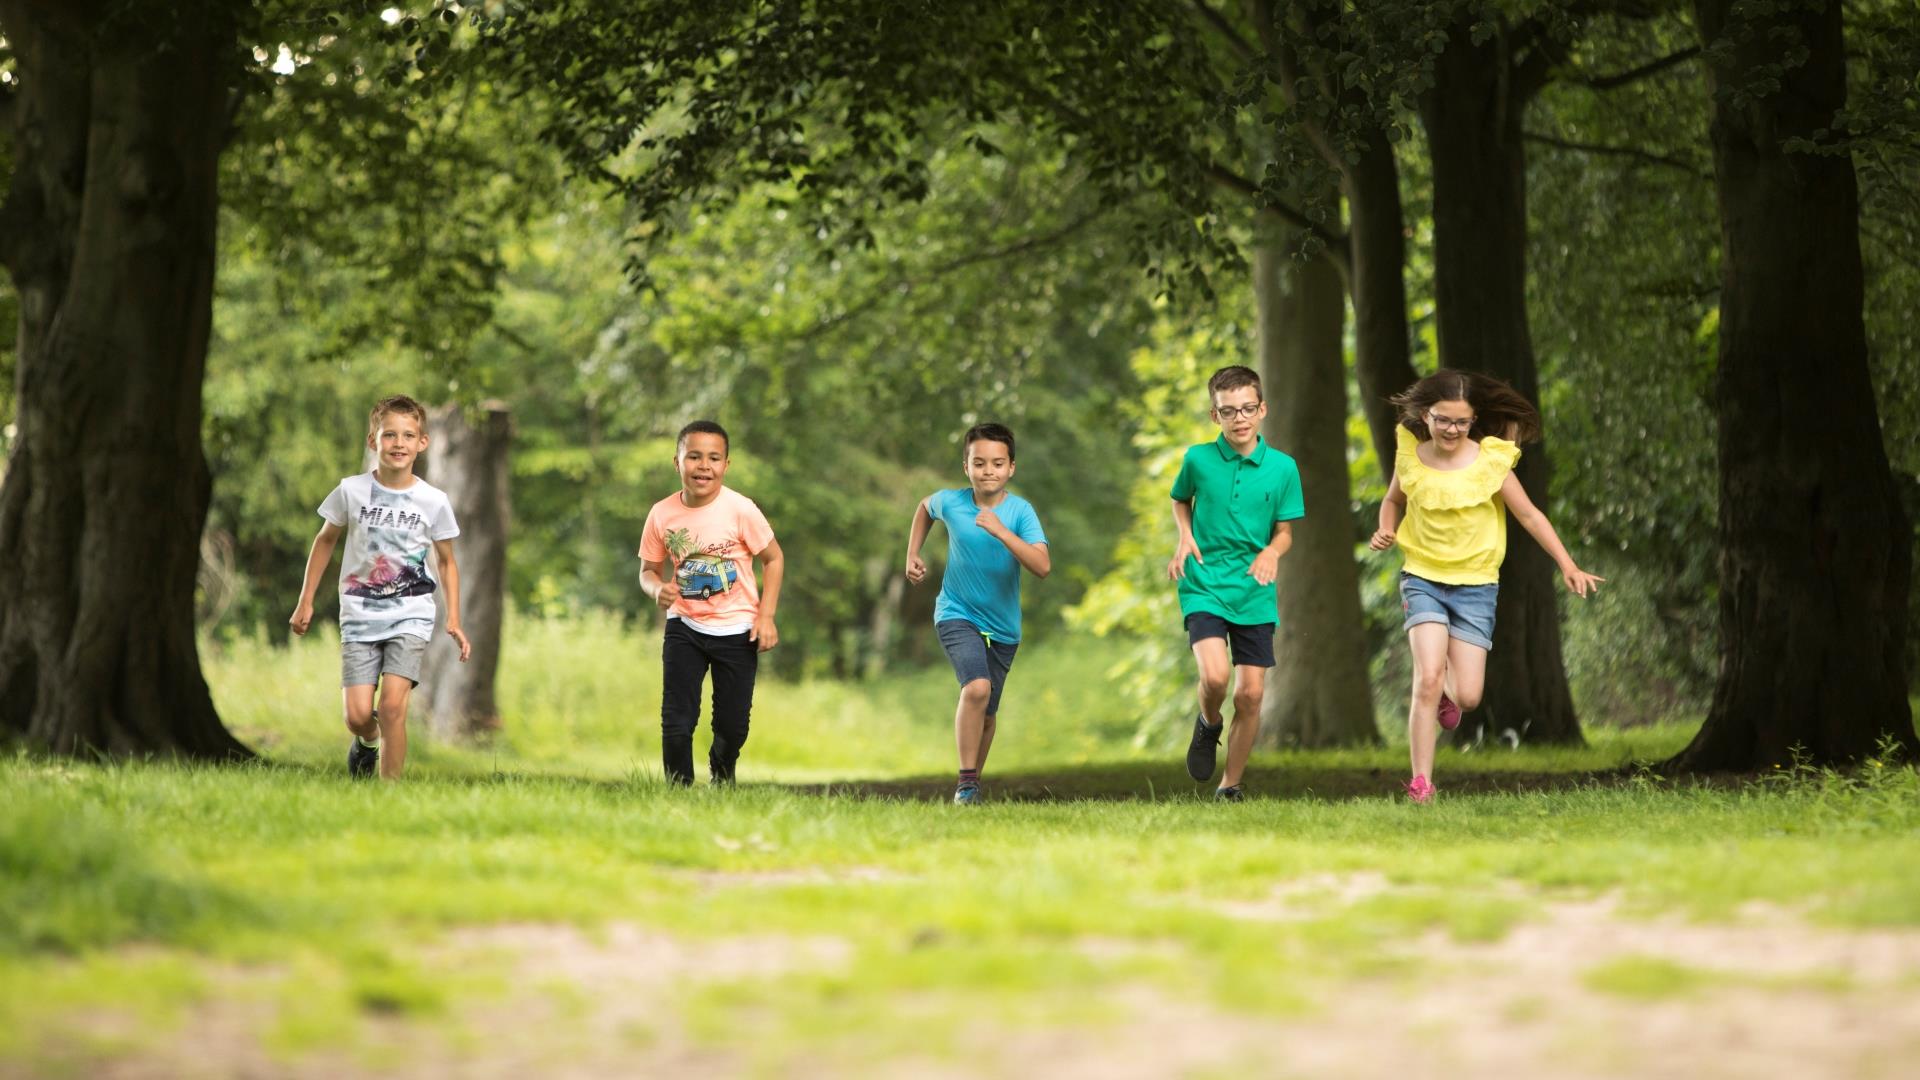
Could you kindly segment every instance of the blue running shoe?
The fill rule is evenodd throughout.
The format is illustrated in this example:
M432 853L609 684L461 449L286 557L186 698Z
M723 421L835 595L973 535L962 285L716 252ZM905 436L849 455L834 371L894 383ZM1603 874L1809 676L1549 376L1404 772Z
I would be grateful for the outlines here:
M957 788L953 800L956 805L974 805L982 799L978 783L962 783Z

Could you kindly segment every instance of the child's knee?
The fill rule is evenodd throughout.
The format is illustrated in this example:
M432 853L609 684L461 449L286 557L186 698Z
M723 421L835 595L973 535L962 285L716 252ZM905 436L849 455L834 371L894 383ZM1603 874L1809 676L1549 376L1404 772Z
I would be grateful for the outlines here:
M411 695L406 691L389 691L382 691L378 706L379 717L383 723L397 723L405 719Z
M1416 669L1413 678L1414 693L1423 698L1437 698L1444 688L1444 672L1438 667L1430 669Z
M991 697L991 682L986 679L975 679L967 682L961 688L961 696L964 702L971 706L985 707Z
M1262 680L1248 680L1236 689L1233 696L1236 711L1240 713L1250 713L1259 709L1263 700L1264 687Z
M1470 690L1458 690L1455 696L1455 703L1463 711L1469 711L1479 706L1483 698L1483 692L1481 688L1474 688Z
M1226 695L1229 683L1229 672L1224 668L1215 669L1203 667L1199 674L1200 691L1210 699L1221 699Z

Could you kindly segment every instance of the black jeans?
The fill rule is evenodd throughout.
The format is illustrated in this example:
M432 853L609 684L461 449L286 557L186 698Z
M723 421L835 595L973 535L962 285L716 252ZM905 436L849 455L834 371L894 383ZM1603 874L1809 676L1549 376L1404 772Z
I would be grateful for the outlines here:
M686 626L681 619L667 619L663 640L662 754L665 773L670 782L686 785L693 781L692 739L699 717L702 682L711 668L713 687L712 723L714 735L709 760L712 781L732 782L738 756L748 737L750 712L759 656L758 645L744 632L728 635L709 635Z

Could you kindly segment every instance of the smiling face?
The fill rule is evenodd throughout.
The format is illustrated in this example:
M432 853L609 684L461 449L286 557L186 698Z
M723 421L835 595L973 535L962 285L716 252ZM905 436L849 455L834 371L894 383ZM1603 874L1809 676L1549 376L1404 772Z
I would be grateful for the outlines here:
M429 441L423 425L418 418L408 413L388 410L380 415L368 437L368 448L377 454L380 468L394 474L410 472L417 456L427 448Z
M694 432L688 434L682 442L676 457L676 463L683 486L684 500L688 505L701 505L713 498L719 492L728 464L727 441L720 435L708 432Z
M1471 405L1463 400L1444 400L1436 402L1428 409L1426 419L1429 432L1437 446L1444 451L1450 452L1460 446L1469 436L1475 415Z
M991 498L1003 491L1015 472L1015 464L1006 443L988 439L977 439L967 445L963 461L963 469L973 488L976 498Z
M1230 444L1243 450L1252 445L1257 438L1260 424L1266 414L1266 407L1256 386L1241 386L1214 392L1211 414Z

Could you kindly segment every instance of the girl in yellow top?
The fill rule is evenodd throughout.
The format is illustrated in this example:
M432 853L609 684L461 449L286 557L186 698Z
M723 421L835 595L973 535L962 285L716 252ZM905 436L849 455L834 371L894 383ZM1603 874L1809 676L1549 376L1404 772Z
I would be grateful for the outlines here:
M1534 506L1512 471L1520 456L1519 445L1537 438L1540 418L1531 403L1505 383L1483 374L1442 369L1392 399L1400 412L1395 469L1370 546L1382 551L1398 543L1405 555L1401 592L1413 663L1409 729L1412 776L1406 791L1414 803L1430 802L1435 790L1430 780L1439 727L1451 730L1482 698L1488 650L1492 647L1499 569L1505 556L1507 511L1555 561L1569 590L1584 598L1604 580L1581 570L1571 559L1545 515Z

